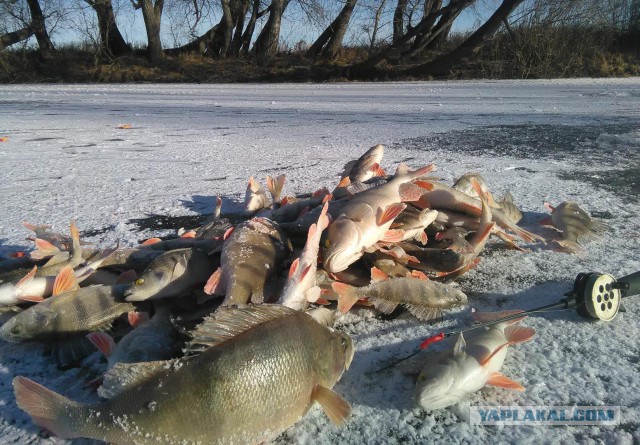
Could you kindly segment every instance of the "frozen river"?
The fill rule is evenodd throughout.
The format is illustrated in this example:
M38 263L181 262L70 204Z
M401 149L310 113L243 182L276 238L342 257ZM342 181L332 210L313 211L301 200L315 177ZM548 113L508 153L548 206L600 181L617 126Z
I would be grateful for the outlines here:
M509 251L491 242L478 267L457 281L473 307L485 310L537 307L561 299L579 272L601 271L619 277L640 269L640 78L597 80L334 84L192 85L0 85L0 136L9 138L0 144L0 254L29 246L21 221L52 224L57 231L66 231L70 220L75 219L84 238L106 247L120 240L125 246L167 231L179 217L210 212L214 195L223 196L223 212L238 212L250 175L263 182L266 175L286 174L288 195L335 186L343 164L379 142L387 147L382 166L392 171L401 160L415 167L436 163L439 176L449 183L467 171L480 172L498 197L509 190L525 214L524 225L548 236L536 223L545 215L544 202L574 201L613 228L600 240L587 245L584 254L570 255L553 251L551 246L529 245L530 252ZM358 349L352 366L335 388L353 405L353 414L344 428L333 427L317 407L277 440L282 443L425 443L433 441L484 443L488 441L533 442L638 443L640 423L640 297L626 301L627 312L610 323L590 323L569 311L531 317L523 323L538 330L534 341L511 348L502 372L528 388L523 394L490 387L445 410L426 412L412 406L413 379L396 369L373 375L367 373L413 351L422 339L438 331L471 322L468 309L453 313L444 323L430 327L406 316L388 320L365 311L347 315L338 324L352 335ZM4 443L51 443L16 405L10 380L22 374L74 399L87 401L97 397L82 385L103 365L97 352L80 368L60 372L39 345L0 344L0 440ZM474 405L621 405L622 423L614 427L472 426L468 414Z

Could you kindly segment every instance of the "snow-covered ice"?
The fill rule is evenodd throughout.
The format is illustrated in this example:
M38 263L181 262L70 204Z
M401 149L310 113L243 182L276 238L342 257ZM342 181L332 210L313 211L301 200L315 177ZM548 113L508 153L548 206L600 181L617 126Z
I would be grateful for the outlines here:
M532 228L545 212L543 204L572 200L613 228L601 239L587 245L584 254L568 255L537 244L526 253L502 249L499 242L490 242L478 267L457 281L470 298L470 305L481 310L532 308L560 300L579 272L601 271L620 277L640 269L640 79L336 84L218 85L0 85L0 134L9 140L0 144L0 254L29 246L21 221L52 224L56 231L67 232L70 219L75 219L85 238L106 247L118 240L128 246L159 232L142 223L149 214L178 216L212 212L214 194L223 197L223 212L238 211L249 176L287 174L286 193L300 193L334 185L343 164L379 142L387 146L382 166L392 170L402 160L415 167L434 162L441 177L450 182L467 171L480 171L498 196L509 190L525 214L524 225ZM533 341L510 348L502 373L526 386L523 393L488 387L451 408L427 413L412 406L413 380L398 369L369 374L392 360L414 352L421 340L439 331L470 322L469 309L452 312L441 325L425 325L408 316L391 319L360 310L343 317L338 326L353 336L357 350L352 366L335 388L353 405L353 415L343 428L335 428L317 407L276 441L280 443L529 443L640 443L640 296L625 301L626 312L609 323L588 321L569 310L531 316L523 322L539 332ZM0 344L0 442L5 443L52 443L15 404L11 380L21 374L77 401L97 401L97 396L83 385L105 366L97 352L80 368L60 372L38 344ZM622 422L616 427L474 426L469 423L469 409L476 405L621 405Z

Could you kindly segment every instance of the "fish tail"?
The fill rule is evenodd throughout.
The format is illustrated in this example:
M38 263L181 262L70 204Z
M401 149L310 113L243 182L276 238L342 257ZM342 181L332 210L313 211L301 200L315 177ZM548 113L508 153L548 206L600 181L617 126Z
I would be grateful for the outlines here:
M17 404L20 408L28 413L36 424L49 431L59 438L68 438L79 437L78 433L74 431L70 417L70 413L82 406L61 395L56 393L33 381L25 377L19 376L14 378L13 383Z
M359 298L358 293L358 289L341 282L335 282L332 284L332 288L338 295L338 308L341 313L345 313L349 311L353 305L357 302Z
M583 251L583 249L577 242L570 240L566 240L568 239L562 240L557 240L556 241L560 246L562 251L570 253L578 253Z

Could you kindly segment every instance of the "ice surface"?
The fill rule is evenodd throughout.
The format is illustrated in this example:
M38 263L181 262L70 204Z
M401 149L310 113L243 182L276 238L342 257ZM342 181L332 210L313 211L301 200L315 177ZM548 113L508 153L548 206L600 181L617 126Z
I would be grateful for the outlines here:
M223 212L239 212L249 176L264 182L265 175L287 174L284 195L334 186L344 163L379 142L387 146L382 166L392 171L401 160L418 167L435 162L439 175L450 182L467 171L480 171L498 197L509 190L524 213L524 225L546 235L553 233L535 225L546 212L542 204L572 200L613 227L601 240L588 244L582 255L567 255L536 244L526 253L501 249L501 244L491 240L478 267L458 280L460 288L470 296L470 306L483 310L530 308L557 301L570 288L577 272L602 271L619 277L640 269L640 78L603 80L261 85L34 85L0 86L0 135L10 139L0 143L0 254L29 246L21 221L52 224L56 231L65 232L74 217L85 238L107 247L119 239L127 246L159 233L151 214L182 216L212 212L215 194L223 197ZM640 296L625 301L626 312L610 323L585 321L572 310L531 316L523 323L538 330L533 341L510 348L502 373L528 387L523 393L488 387L451 408L427 413L412 406L413 379L398 369L368 374L395 359L413 352L424 337L471 320L468 309L455 311L440 325L426 325L408 316L390 320L361 309L340 319L339 326L353 336L357 349L352 365L335 389L353 405L353 414L344 428L333 427L318 407L278 439L278 443L421 443L444 441L452 443L529 442L639 443L640 409ZM84 367L60 372L39 345L0 344L0 437L3 443L51 443L16 405L10 380L21 374L78 401L96 401L96 395L82 385L104 367L98 352L85 361ZM615 427L477 427L468 423L470 405L571 405L622 405L622 425ZM132 129L117 129L120 124L132 124Z

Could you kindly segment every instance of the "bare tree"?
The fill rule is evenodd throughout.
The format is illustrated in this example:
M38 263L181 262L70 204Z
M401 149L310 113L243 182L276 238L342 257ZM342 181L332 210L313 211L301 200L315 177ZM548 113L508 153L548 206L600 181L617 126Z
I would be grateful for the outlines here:
M253 51L258 57L259 62L263 62L270 59L277 53L280 33L282 16L290 0L272 0L269 9L269 16L265 25L253 46Z
M111 0L83 0L93 8L97 16L100 38L101 49L104 54L110 57L117 57L131 51L131 49L124 39L117 26Z
M163 50L160 37L161 21L164 4L164 0L131 0L132 5L136 10L141 8L143 15L147 36L148 43L147 56L152 63L159 63L163 58Z
M358 0L347 0L337 17L331 23L321 34L306 52L306 56L312 58L322 57L331 60L336 57L340 49L354 9Z

